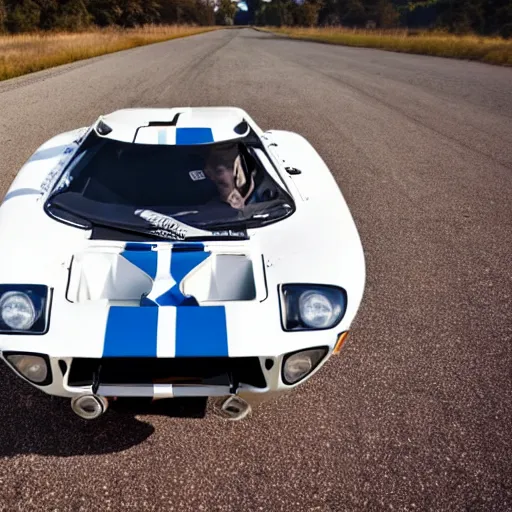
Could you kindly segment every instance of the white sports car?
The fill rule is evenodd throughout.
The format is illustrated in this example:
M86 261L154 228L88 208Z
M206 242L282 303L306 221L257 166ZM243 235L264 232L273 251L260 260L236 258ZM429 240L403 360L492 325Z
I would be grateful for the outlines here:
M253 403L296 387L314 374L342 345L362 300L365 278L364 255L358 232L341 192L323 160L302 136L288 131L262 131L244 110L229 107L124 109L99 118L92 126L57 135L39 148L21 169L0 206L0 350L3 361L21 377L47 394L71 398L72 408L81 418L94 419L105 412L110 400L120 397L217 397L218 411L233 420L245 416Z

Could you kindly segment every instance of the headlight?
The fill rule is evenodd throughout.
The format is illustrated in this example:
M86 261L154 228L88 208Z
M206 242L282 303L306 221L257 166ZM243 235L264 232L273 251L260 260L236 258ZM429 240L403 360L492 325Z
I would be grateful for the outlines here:
M332 322L332 318L336 316L335 309L340 309L339 304L334 304L323 294L312 291L306 291L301 294L299 298L299 309L300 315L304 323L309 326L315 328L324 328L329 326Z
M295 384L313 371L324 357L328 349L325 347L319 348L302 351L285 356L283 364L282 375L283 381L287 384Z
M51 374L49 371L49 362L45 356L32 354L9 354L3 353L7 361L23 376L31 382L41 385L48 384L51 379Z
M283 321L284 330L292 331L313 329L315 330L328 329L337 325L342 319L345 313L347 304L346 292L341 288L333 286L321 285L291 284L282 285Z
M36 319L36 311L33 303L25 293L21 292L10 291L3 294L0 298L0 314L3 322L9 327L14 330L27 330L32 327Z
M48 287L41 285L0 284L0 332L4 334L42 334L46 332L47 326Z

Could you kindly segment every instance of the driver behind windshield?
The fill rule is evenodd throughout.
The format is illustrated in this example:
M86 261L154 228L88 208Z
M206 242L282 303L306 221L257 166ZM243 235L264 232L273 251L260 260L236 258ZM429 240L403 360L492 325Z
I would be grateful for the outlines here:
M217 187L221 200L225 202L235 209L241 209L245 206L245 202L252 192L254 187L253 176L249 175L249 183L244 169L242 157L238 151L238 144L223 148L212 148L205 164L205 175L214 182Z

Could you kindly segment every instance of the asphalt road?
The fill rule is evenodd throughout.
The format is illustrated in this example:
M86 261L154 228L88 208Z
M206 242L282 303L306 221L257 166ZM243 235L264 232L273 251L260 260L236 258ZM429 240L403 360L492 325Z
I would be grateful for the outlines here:
M99 114L134 106L237 105L247 110L263 128L295 130L309 139L331 167L355 217L366 250L368 278L364 303L342 355L328 363L318 375L294 393L258 408L249 420L227 423L208 413L204 419L179 418L191 411L178 408L169 415L112 412L97 423L82 425L70 411L68 402L35 392L4 369L0 369L0 510L145 510L314 511L373 510L512 510L512 70L475 63L286 40L247 29L222 31L123 52L0 83L0 185L2 196L18 169L40 143L56 133L92 122Z

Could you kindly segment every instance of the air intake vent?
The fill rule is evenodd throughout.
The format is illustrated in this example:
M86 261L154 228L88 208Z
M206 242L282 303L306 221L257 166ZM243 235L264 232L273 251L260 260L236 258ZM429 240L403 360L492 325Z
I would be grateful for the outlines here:
M75 358L72 362L68 382L69 386L91 386L97 377L100 384L137 384L168 383L185 385L222 384L229 382L238 382L261 388L267 387L258 357L252 357L228 358L224 357L211 357L209 358L105 358L101 359Z
M107 135L112 132L112 128L105 123L104 121L100 121L97 126L96 129L97 133L101 135Z

